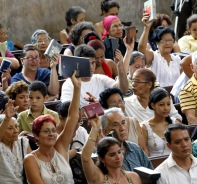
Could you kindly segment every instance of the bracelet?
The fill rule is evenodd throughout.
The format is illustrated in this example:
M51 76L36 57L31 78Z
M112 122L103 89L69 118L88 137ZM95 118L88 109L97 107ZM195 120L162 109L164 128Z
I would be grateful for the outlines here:
M97 141L91 138L90 136L88 139L94 142L95 142Z

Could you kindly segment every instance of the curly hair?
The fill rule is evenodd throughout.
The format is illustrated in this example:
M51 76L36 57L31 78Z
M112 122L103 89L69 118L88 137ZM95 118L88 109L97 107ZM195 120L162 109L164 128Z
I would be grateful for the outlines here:
M7 95L10 99L14 100L16 99L16 95L21 93L25 91L26 92L28 92L28 84L25 82L21 80L22 81L18 81L13 83L7 88L5 92L6 93L6 97Z

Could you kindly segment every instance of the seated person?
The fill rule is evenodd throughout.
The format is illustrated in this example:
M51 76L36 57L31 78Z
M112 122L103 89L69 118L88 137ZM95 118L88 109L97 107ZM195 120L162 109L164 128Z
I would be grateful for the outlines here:
M107 17L105 16L113 15L118 16L120 6L119 6L118 2L117 2L113 0L103 0L101 3L101 16ZM103 25L103 21L101 21L99 22L94 25L95 27L95 29L101 40L103 34L105 31L105 29Z
M124 93L128 90L128 84L126 78L126 74L124 71L122 62L123 58L120 58L119 65L118 63L119 77L119 83L112 79L107 76L99 74L94 74L96 62L95 57L96 59L96 54L94 49L87 45L83 44L78 46L75 50L75 56L81 57L85 57L90 59L90 69L91 77L87 78L81 78L82 85L81 83L82 87L80 99L80 106L82 107L89 104L89 103L85 98L88 92L90 93L98 99L99 97L100 92L101 92L106 88L112 87L116 87L121 88ZM72 96L73 90L73 86L70 79L67 79L62 86L61 99L62 102L67 101L69 101L71 96Z
M196 41L197 37L196 33L197 25L197 15L195 14L191 15L187 20L187 22L186 26L187 30L184 35L185 36L181 37L178 41L178 44L181 50L181 52L188 52L186 53L195 52L197 49L197 39Z
M125 107L124 103L123 94L121 90L117 88L108 88L99 94L99 101L101 105L104 109L108 109L114 107L122 108L121 109L124 114L125 112ZM125 119L127 123L128 133L128 138L127 140L137 144L141 147L148 156L148 149L147 151L145 140L143 136L141 128L138 121L135 118L131 117L126 117Z
M10 74L11 70L12 69L7 68L9 69L4 69L4 70L0 75L0 90L5 91L6 91L6 90L10 84L11 76Z
M193 71L193 75L187 82L184 87L181 91L179 97L180 102L181 110L186 116L187 120L190 125L193 124L197 124L197 95L196 91L197 77L197 61L196 59L192 59L191 70Z
M11 82L12 83L22 80L26 82L28 85L32 83L32 82L36 80L41 81L47 86L47 88L49 95L55 97L53 98L57 98L56 96L59 92L59 86L58 77L57 73L56 68L58 57L55 55L56 62L51 60L51 70L50 70L46 68L40 68L39 66L40 60L39 53L35 46L31 44L27 44L26 46L25 44L23 51L21 61L23 65L22 72L18 73L17 73L12 77Z
M14 100L14 105L15 107L18 106L17 113L17 114L28 109L29 107L29 103L28 88L28 84L23 81L18 81L13 83L7 88L7 90L5 92L6 94L9 98L10 99Z
M88 22L81 22L77 24L71 29L71 30L69 34L69 36L71 43L65 50L64 53L64 55L68 55L72 56L74 55L74 51L77 46L83 44L84 42L84 36L88 33L92 31L95 31L92 23Z
M155 156L169 155L171 151L169 149L166 145L165 139L164 136L164 130L165 132L167 126L170 124L176 123L175 119L170 117L169 114L171 109L170 98L170 94L162 88L158 88L151 92L148 104L149 108L153 110L155 115L148 120L141 123L143 134L146 141L146 144L149 154L150 157Z
M126 122L124 113L122 112L120 108L114 107L107 110L106 109L104 115L101 117L102 131L105 136L108 135L111 130L116 130L117 136L117 138L121 144L122 152L124 156L124 158L122 168L123 168L128 171L132 171L136 167L145 167L150 169L154 169L150 161L144 152L137 144L127 141L125 140L128 140L128 133L127 122Z
M63 31L60 31L59 35L59 39L61 44L70 44L70 40L68 35L71 30L73 27L75 25L80 22L86 21L85 20L85 10L82 8L78 6L73 6L69 8L65 15L65 19L67 24L67 28L62 30Z
M14 47L17 47L19 49L23 49L24 46L23 43L19 42L21 41L15 40L8 40L8 38L4 28L2 24L0 24L0 33L1 37L0 38L0 42L6 42L7 48L9 51L14 51Z
M24 130L30 132L32 132L32 123L34 120L36 118L42 115L49 114L51 114L55 119L58 125L60 121L57 112L51 110L46 108L44 104L44 102L46 102L48 98L47 91L47 89L44 83L40 81L35 81L31 83L28 88L29 100L30 109L28 109L18 114L17 122L19 123L19 130L20 132Z

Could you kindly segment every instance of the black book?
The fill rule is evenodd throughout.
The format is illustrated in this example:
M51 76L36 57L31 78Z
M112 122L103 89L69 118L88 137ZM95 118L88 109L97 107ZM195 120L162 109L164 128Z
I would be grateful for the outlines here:
M61 51L63 47L63 46L56 41L57 40L52 39L50 42L50 43L47 48L44 54L46 56L51 59L53 59L54 54L59 54Z
M62 76L67 77L71 77L74 71L75 69L76 71L76 77L90 77L90 63L89 58L78 57L72 56L66 56L62 55L61 58L61 70Z

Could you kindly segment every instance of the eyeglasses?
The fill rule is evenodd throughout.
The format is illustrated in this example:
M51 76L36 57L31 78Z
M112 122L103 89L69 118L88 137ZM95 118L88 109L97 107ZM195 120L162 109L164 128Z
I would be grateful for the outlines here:
M40 57L34 57L36 58L32 57L24 57L24 59L27 59L29 61L33 61L35 59L37 61L41 60L40 59Z
M45 40L38 40L37 43L38 44L48 43L50 41L47 39L43 39Z
M147 81L140 81L132 79L131 81L130 79L131 83L135 83L137 84L140 83L138 84L143 83L150 83Z
M125 101L123 100L121 101L115 102L108 105L110 107L117 107L119 105L125 104Z
M51 129L40 130L40 132L42 132L46 134L48 134L53 133L53 134L57 133L57 132L56 128L52 128L54 129L49 130Z
M119 29L119 28L122 29L124 28L123 24L118 24L120 25L115 25L110 28L110 30L115 30L115 31Z
M169 43L171 44L174 43L174 39L171 39L167 40L163 39L159 41L164 44Z

